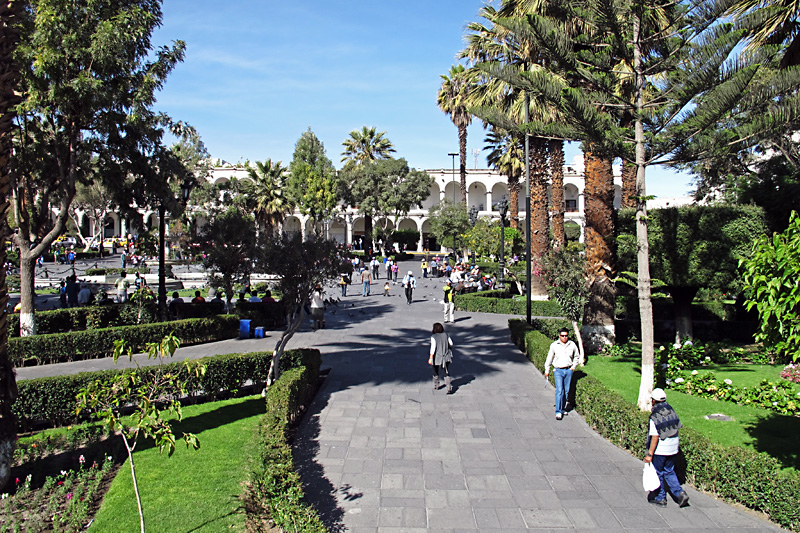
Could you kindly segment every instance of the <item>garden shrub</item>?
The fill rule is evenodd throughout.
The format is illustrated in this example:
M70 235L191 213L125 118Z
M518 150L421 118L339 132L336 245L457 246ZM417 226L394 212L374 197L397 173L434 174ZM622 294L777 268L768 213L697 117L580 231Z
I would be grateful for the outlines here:
M146 344L156 338L162 338L172 331L186 345L196 344L237 337L239 329L239 320L236 316L219 315L214 317L128 326L104 328L66 333L57 333L9 339L8 346L9 359L17 367L107 357L112 356L115 340L125 340L135 352L142 350Z
M458 295L454 299L456 309L463 311L523 315L527 313L525 298L514 299L507 291L498 289ZM563 316L563 312L556 301L531 301L532 316L551 316L558 317Z
M113 304L109 305L80 307L36 312L35 317L38 334L47 334L105 328L115 326L134 325L139 316L138 306L130 304ZM9 337L20 337L19 312L8 315ZM156 308L155 304L147 307L146 312L142 316L145 322L155 322Z
M327 531L314 508L303 501L304 494L300 477L295 470L291 445L291 429L300 416L303 407L311 398L315 390L319 368L319 352L317 351L317 361L313 362L313 357L305 357L308 364L286 370L277 381L270 386L266 395L266 413L260 424L259 458L251 475L251 480L245 496L248 522L260 524L267 518L284 531L301 531L309 533L322 533ZM282 365L296 362L291 358L282 361Z
M783 469L779 461L765 453L739 447L728 447L712 443L706 437L688 427L681 430L680 451L686 462L686 480L697 488L764 513L781 526L797 531L800 527L800 508L797 504L797 496L800 492L800 473L793 469ZM644 456L648 419L648 415L606 387L598 380L581 372L576 372L575 407L589 425L607 440L639 457ZM551 337L526 324L525 320L513 319L509 321L512 341L524 351L537 369L543 370ZM546 321L538 321L533 326L540 326Z
M110 268L91 268L85 270L84 276L119 276L124 270L129 276L133 277L137 271L142 275L150 273L150 267L120 268ZM170 271L167 277L172 277L171 269L171 265L168 267Z
M46 423L57 426L69 424L77 420L75 413L77 403L75 398L79 391L95 380L106 379L124 370L115 369L102 371L24 380L18 382L19 395L12 409L21 427L28 429L37 424ZM199 395L204 395L211 399L237 394L248 381L257 384L265 382L272 359L272 352L253 352L221 355L204 358L200 362L206 365L206 374L199 376L180 376L187 379L187 393L197 401ZM288 369L301 364L318 372L321 359L318 349L287 350L281 360L281 368ZM186 370L181 361L168 364L174 371L182 373ZM152 367L142 367L133 371L146 376L152 371Z

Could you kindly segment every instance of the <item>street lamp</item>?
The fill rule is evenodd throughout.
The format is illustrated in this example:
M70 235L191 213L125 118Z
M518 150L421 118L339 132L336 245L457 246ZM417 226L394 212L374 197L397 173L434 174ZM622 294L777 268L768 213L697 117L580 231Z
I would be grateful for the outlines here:
M504 280L504 271L505 267L504 252L504 235L505 219L509 206L507 198L504 195L501 200L497 203L497 207L500 214L501 230L501 255L499 264L500 268L498 280L498 288L505 289Z
M474 205L469 208L468 215L471 227L475 227L478 217L478 207ZM473 267L476 262L475 252L476 251L472 250L472 262Z

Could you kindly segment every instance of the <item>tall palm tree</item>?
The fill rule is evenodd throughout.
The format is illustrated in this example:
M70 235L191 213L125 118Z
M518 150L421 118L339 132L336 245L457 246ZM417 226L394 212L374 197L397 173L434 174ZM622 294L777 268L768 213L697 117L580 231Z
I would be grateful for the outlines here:
M552 218L553 248L558 249L565 245L566 239L564 225L564 213L565 209L564 196L564 175L563 171L564 165L564 141L560 139L549 139L548 150L552 190L551 207L552 205Z
M270 158L264 162L256 162L254 167L247 166L248 177L252 180L252 185L248 185L248 204L252 210L259 228L267 237L271 236L276 228L295 207L285 194L288 177L288 168L283 166L280 161L274 163Z
M460 162L460 182L462 198L462 204L467 204L466 167L467 127L471 124L472 117L468 111L466 105L470 88L470 75L463 65L452 65L447 75L441 75L442 83L437 96L437 104L442 111L450 116L451 120L458 130Z
M484 141L484 150L489 150L487 161L489 165L498 170L501 174L506 176L508 185L510 201L509 213L510 217L510 227L518 229L518 210L519 192L521 188L520 179L524 171L524 146L519 136L515 136L497 127L492 127Z
M349 165L375 161L390 158L390 154L395 152L393 145L385 136L386 132L376 132L376 127L371 127L363 126L361 130L354 130L349 133L350 137L343 142L344 149L341 161Z
M0 239L4 243L9 231L6 215L10 207L7 197L10 185L10 171L9 164L12 152L13 108L20 101L15 92L19 77L19 65L15 64L13 56L19 41L19 33L16 28L16 24L20 17L23 2L8 0L0 3L0 77L3 81L0 85ZM0 487L5 486L10 477L14 451L16 444L16 432L15 419L12 413L12 407L17 395L16 377L8 353L8 337L7 312L0 315ZM0 309L6 309L8 301L8 290L6 282L5 268L0 268ZM6 250L4 244L0 248L0 265L4 265L6 260Z
M376 132L376 128L363 126L361 130L350 131L349 138L342 143L344 147L341 161L345 163L345 170L371 162L391 158L390 154L395 152L393 145L385 136L386 132ZM369 249L373 249L373 223L371 214L364 212L365 226L365 237L368 243Z
M748 28L750 36L749 49L758 48L767 45L785 45L780 65L782 69L800 64L800 2L796 0L738 0L731 6L729 13L733 14L742 26Z

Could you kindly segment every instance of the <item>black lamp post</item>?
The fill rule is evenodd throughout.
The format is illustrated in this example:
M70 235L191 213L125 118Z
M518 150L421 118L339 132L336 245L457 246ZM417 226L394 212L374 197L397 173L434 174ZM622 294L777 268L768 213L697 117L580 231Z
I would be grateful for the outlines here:
M504 280L504 271L505 267L504 252L504 235L505 219L509 206L507 198L504 196L497 204L500 215L501 229L501 248L500 246L501 254L499 264L500 268L498 280L498 288L505 289Z
M468 215L471 227L474 227L476 225L478 217L478 207L474 205L469 208ZM476 262L475 252L476 251L472 250L472 259L471 264L474 266Z

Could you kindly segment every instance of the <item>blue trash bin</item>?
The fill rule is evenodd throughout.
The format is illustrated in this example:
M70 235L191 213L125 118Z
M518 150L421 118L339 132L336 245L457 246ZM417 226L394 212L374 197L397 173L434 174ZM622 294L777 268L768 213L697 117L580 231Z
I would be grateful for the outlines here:
M251 330L251 319L240 319L240 332L239 339L246 339L250 338Z
M255 330L255 338L264 338L264 327L256 327Z

